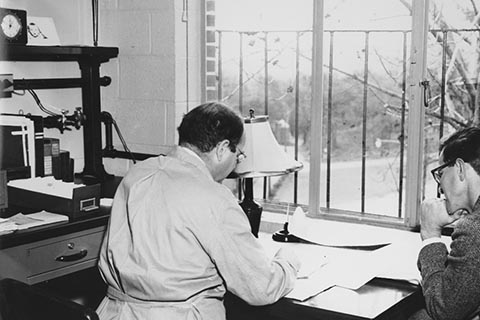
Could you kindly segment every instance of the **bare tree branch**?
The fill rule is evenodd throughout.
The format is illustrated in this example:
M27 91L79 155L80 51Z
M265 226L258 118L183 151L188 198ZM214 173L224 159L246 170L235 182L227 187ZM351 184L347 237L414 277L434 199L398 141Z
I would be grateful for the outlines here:
M445 123L449 123L452 127L457 128L466 127L470 124L467 122L463 122L447 115L443 118ZM401 107L390 105L392 104L385 104L384 106L390 114L394 115L398 115L401 113L402 109ZM429 111L427 108L424 113L429 116L437 119L441 119L441 117L439 113L434 111ZM408 108L406 108L404 112L408 113Z
M370 83L366 84L371 88L373 88L386 94L392 97L396 97L397 98L402 99L402 95L398 93L389 90L373 84ZM359 82L365 85L365 81L359 77L357 75L346 72L335 67L332 67L332 70L344 75L348 76L350 78ZM328 65L324 65L325 69L330 67Z

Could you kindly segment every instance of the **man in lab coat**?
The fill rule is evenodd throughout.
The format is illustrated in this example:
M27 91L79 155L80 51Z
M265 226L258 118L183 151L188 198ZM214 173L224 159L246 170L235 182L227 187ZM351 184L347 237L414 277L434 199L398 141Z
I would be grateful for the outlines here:
M418 258L418 266L422 276L422 287L425 300L425 309L415 315L414 319L470 319L477 314L480 306L480 128L470 127L456 132L443 142L440 147L440 165L432 171L434 178L438 184L440 193L445 196L440 199L430 199L423 202L421 206L421 237L424 243ZM449 250L440 240L442 228L452 222L456 222L452 236L452 242Z
M227 290L253 305L263 305L273 303L293 289L300 263L290 251L280 250L274 258L268 257L256 238L251 234L248 220L231 191L220 183L246 155L241 150L244 145L243 120L227 106L213 102L198 106L185 115L179 127L179 145L167 155L149 159L134 166L123 179L114 198L109 225L102 245L99 263L99 268L109 290L97 310L101 320L114 319L196 319L225 320L224 296Z

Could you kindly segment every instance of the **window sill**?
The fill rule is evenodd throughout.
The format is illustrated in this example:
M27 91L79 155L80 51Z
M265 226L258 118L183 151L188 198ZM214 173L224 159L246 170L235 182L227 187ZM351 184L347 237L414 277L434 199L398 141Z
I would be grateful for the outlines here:
M400 218L384 216L366 213L361 213L350 211L334 209L321 208L321 213L317 214L311 214L307 213L307 216L315 220L317 219L350 223L383 227L414 232L419 232L419 226L413 228L405 225L404 220ZM280 217L274 219L276 224L280 224L280 227L283 228L283 224L286 219L287 203L283 203L256 199L264 209L264 210L279 216ZM291 205L289 209L289 214L292 214L297 206L302 207L303 211L308 213L308 207L301 205ZM272 221L266 221L267 225ZM276 225L272 227L278 227Z

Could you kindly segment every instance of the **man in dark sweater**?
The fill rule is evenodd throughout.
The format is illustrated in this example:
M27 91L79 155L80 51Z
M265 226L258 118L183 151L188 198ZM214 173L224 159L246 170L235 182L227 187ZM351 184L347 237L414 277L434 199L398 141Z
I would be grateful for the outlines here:
M423 241L423 246L418 257L418 267L422 276L422 287L425 300L425 308L415 315L413 319L469 319L476 318L480 305L480 152L480 128L470 127L456 132L443 142L440 147L440 166L431 171L438 185L442 198L425 200L421 206L421 237ZM442 227L455 222L450 251L440 240Z

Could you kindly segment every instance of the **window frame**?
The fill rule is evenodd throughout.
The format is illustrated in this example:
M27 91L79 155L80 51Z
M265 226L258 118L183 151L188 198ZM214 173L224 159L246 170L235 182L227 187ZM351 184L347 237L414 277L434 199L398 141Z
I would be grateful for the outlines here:
M324 0L312 0L313 4L312 48L312 88L318 88L312 91L311 104L311 123L309 189L308 205L292 204L296 206L300 206L306 211L310 217L385 226L401 229L413 229L417 227L419 220L418 215L422 194L424 127L425 116L423 107L424 95L422 83L426 78L426 55L428 28L428 10L429 0L412 0L412 21L411 46L409 60L409 71L406 88L409 99L409 114L407 123L408 141L406 152L406 164L404 190L403 218L399 218L366 213L321 207L321 185L320 174L322 163L323 142L322 135L323 130L324 94L323 64L324 38ZM266 210L285 213L288 203L279 203L258 199ZM205 77L202 85L203 91L202 101L208 100L208 95L204 94L209 88ZM207 63L206 59L202 59L204 76L208 75L205 65ZM205 55L205 35L201 42L203 43L202 51ZM214 0L202 0L207 5ZM207 32L205 17L202 24ZM206 9L203 13L204 17L208 13Z
M425 80L426 66L426 51L428 28L428 8L429 0L412 1L412 40L410 56L410 72L407 81L407 89L410 103L408 121L407 164L406 168L404 217L396 219L362 213L353 213L344 211L321 208L319 195L321 191L320 173L322 149L323 115L323 54L324 22L323 18L324 6L324 0L314 1L313 40L312 87L318 89L312 90L311 119L311 154L309 188L309 200L308 211L312 217L329 217L333 216L343 220L410 228L414 228L418 223L418 213L421 200L423 151L424 137L424 124L425 116L423 106L423 91L421 83Z

